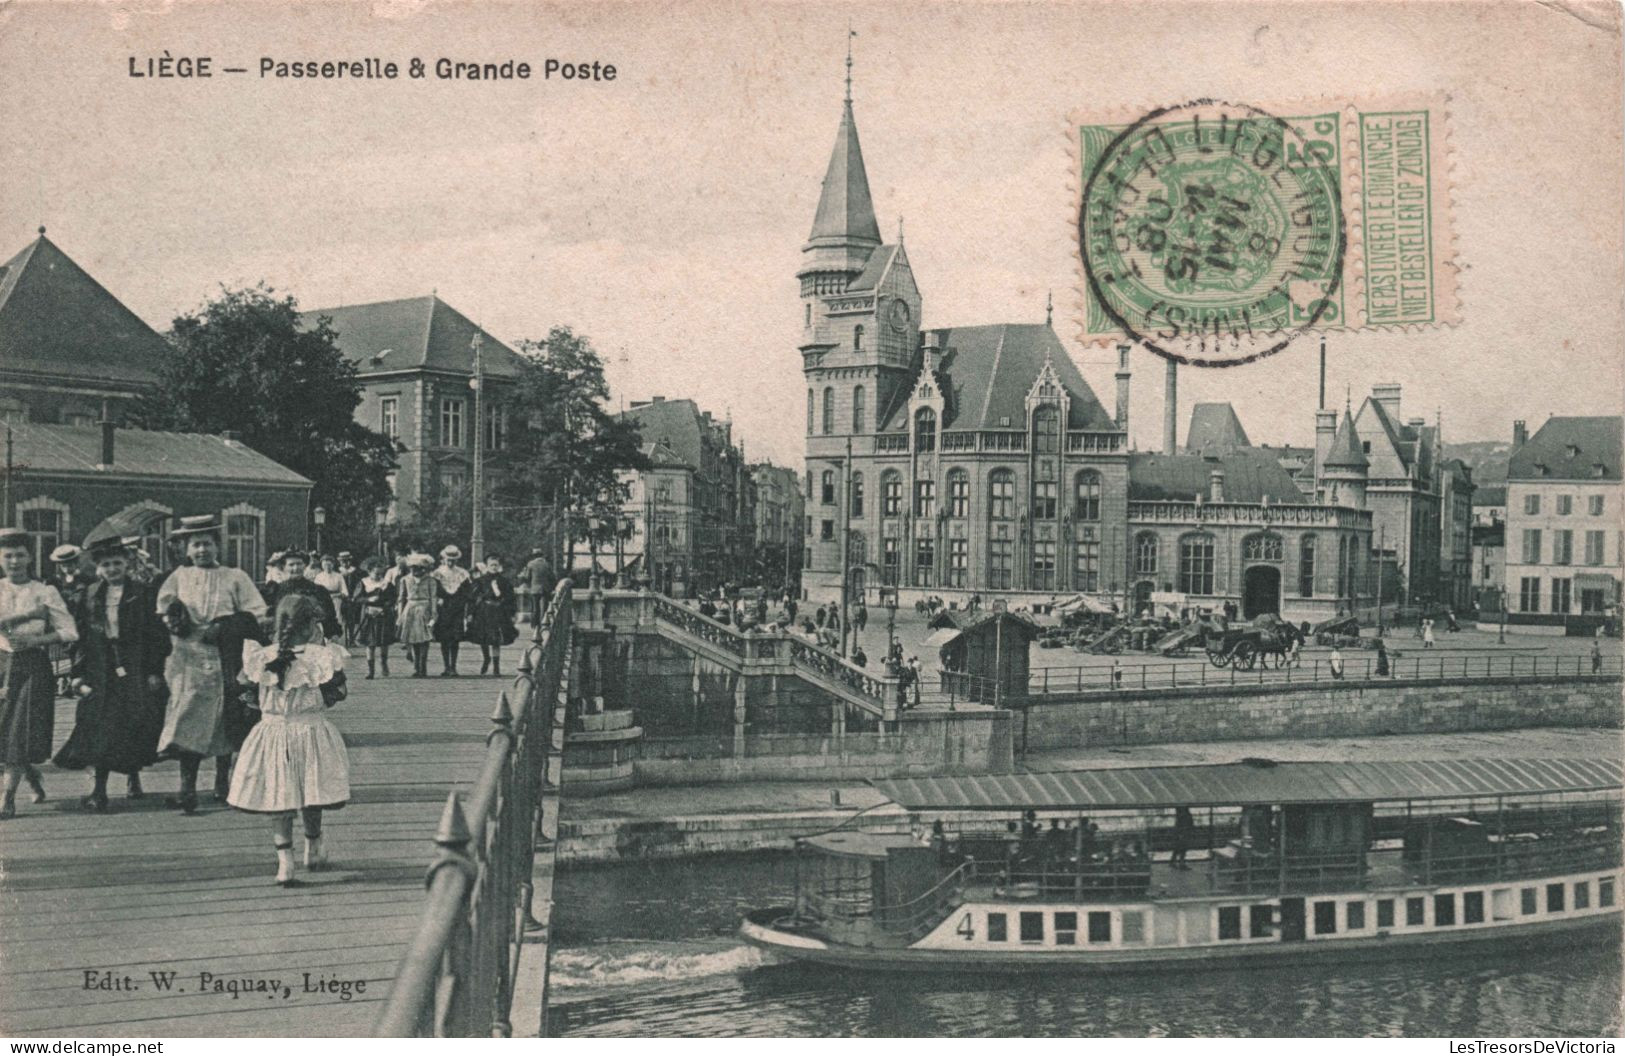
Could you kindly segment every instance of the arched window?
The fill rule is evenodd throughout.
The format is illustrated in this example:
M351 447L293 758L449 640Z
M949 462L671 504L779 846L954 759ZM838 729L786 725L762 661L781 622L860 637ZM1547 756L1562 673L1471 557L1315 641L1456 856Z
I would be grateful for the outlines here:
M854 327L853 336L853 348L856 352L862 349L864 333L864 327L861 323Z
M917 410L915 417L915 452L929 452L935 450L936 430L937 419L935 411L928 406Z
M1178 588L1180 592L1191 595L1212 595L1214 590L1214 537L1204 533L1185 535L1180 541L1180 560Z
M1281 562L1284 558L1284 547L1281 537L1272 533L1258 533L1247 536L1243 541L1242 553L1244 561L1253 562Z
M822 423L822 431L825 436L834 433L835 412L833 389L826 387L823 392Z
M815 412L815 394L813 390L809 389L807 395L807 408L806 423L807 433L810 437L814 432Z
M1158 570L1159 539L1155 532L1141 532L1135 538L1134 561L1135 574L1141 576L1155 576Z
M821 477L821 502L826 505L832 505L835 501L835 475L833 470L823 470Z
M1314 596L1314 585L1316 546L1316 537L1314 533L1304 534L1300 541L1299 586L1299 595L1306 598Z
M900 474L893 470L884 472L882 479L883 500L883 515L888 516L898 516L901 512L901 503L902 491Z
M862 433L866 431L866 395L864 386L859 385L854 388L852 400L852 433Z
M1076 475L1074 519L1080 521L1097 521L1101 519L1100 509L1102 485L1100 473L1090 470L1083 470Z
M1053 454L1059 451L1059 412L1056 406L1045 404L1034 410L1032 418L1034 439L1033 444L1034 451L1041 454Z
M991 520L998 521L1013 520L1015 515L1014 504L1015 484L1013 472L1007 469L999 469L992 472L989 477L990 497L989 515Z
M850 513L853 518L862 517L864 510L864 479L862 473L854 473L852 477L850 505Z
M967 518L969 509L969 475L962 469L952 469L947 476L948 515L952 518Z

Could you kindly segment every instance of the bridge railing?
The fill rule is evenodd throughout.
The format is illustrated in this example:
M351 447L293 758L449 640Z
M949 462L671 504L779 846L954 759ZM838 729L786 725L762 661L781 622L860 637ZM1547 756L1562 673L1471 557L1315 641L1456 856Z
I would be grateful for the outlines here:
M560 582L511 687L500 694L481 770L465 806L457 791L450 794L434 841L439 848L426 877L427 895L419 929L400 965L375 1029L375 1036L502 1037L511 1036L510 1007L526 930L538 926L531 915L533 867L542 821L542 794L558 711L558 695L567 670L572 612L570 582Z

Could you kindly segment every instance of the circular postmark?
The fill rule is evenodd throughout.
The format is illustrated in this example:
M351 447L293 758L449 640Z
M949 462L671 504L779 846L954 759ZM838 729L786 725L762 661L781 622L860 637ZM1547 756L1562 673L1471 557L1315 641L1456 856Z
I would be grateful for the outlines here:
M1151 112L1127 127L1093 126L1084 129L1085 181L1079 217L1080 248L1088 289L1092 333L1113 327L1152 351L1176 361L1199 366L1234 366L1278 352L1300 333L1337 322L1341 313L1341 278L1347 238L1339 191L1336 118L1281 119L1244 104L1198 100Z

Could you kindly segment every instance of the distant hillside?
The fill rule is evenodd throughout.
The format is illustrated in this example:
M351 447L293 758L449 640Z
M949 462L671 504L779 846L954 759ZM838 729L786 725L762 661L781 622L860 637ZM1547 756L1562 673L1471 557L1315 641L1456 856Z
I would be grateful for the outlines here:
M1471 469L1473 481L1477 485L1500 484L1506 482L1508 462L1511 452L1510 440L1476 441L1458 443L1445 443L1444 448L1445 457L1459 459Z

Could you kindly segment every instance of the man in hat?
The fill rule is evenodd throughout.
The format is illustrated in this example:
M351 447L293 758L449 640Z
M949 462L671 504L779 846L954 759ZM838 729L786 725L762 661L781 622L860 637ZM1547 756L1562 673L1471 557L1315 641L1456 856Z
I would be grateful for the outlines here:
M265 597L267 611L274 611L281 600L293 594L304 594L316 601L322 612L323 633L330 640L336 638L341 630L331 593L324 587L306 575L309 557L303 550L292 549L279 553L276 568L280 576L277 582L268 585Z
M158 750L180 758L182 792L168 803L191 815L197 807L196 783L202 757L215 756L215 799L223 802L229 789L231 754L247 734L249 725L234 692L245 640L260 639L259 621L267 612L266 602L245 572L219 564L221 523L215 515L183 517L171 536L183 540L190 565L175 569L158 589L155 606L171 633L171 651L164 668L170 696Z
M529 591L531 620L533 626L539 626L555 585L552 568L546 557L546 549L538 547L532 549L529 560L522 570L521 579Z

